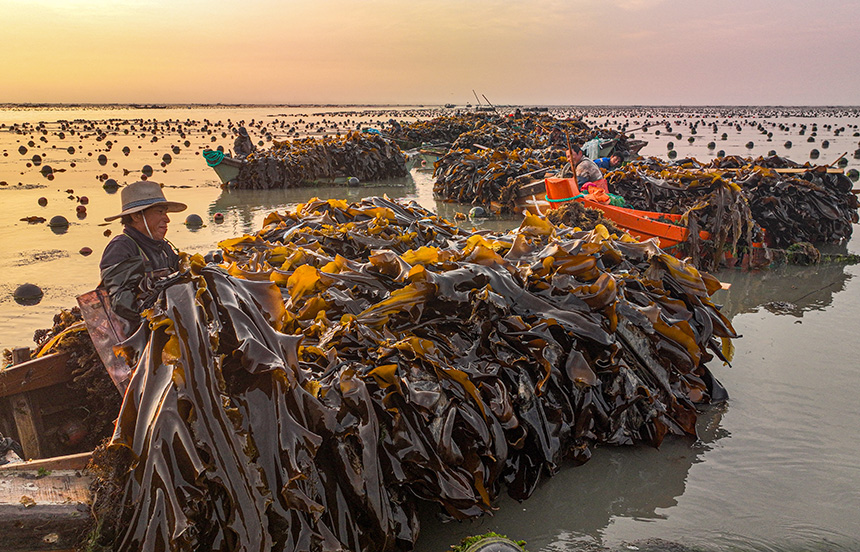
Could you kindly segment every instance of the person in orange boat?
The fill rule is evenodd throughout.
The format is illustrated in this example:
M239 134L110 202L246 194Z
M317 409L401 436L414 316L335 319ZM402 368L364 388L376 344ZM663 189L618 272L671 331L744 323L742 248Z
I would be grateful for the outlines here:
M608 185L601 171L593 161L587 157L578 145L573 144L568 151L568 158L575 173L577 182L580 192L584 193L588 193L590 188L598 188L608 193Z

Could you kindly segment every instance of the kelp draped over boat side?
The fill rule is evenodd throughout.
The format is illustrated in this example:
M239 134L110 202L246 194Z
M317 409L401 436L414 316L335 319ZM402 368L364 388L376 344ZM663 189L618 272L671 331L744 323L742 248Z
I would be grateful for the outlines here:
M696 404L724 398L724 391L705 365L737 337L730 323L708 299L720 283L649 244L612 239L601 226L590 232L574 231L528 215L518 229L503 235L467 233L416 205L370 197L358 203L314 200L292 212L269 214L260 232L222 242L225 266L205 265L199 255L186 260L187 271L163 290L154 308L146 313L150 325L133 338L126 353L139 360L120 415L111 449L133 453L131 469L118 480L123 495L115 523L103 525L102 542L120 550L409 550L417 537L416 500L434 501L452 518L465 519L487 512L503 488L516 499L528 498L541 478L554 473L565 461L586 462L593 444L660 444L666 434L695 435Z
M686 213L691 236L689 247L700 247L697 230L707 230L711 236L711 248L715 253L705 257L702 267L713 269L723 250L734 254L737 247L765 241L763 227L770 245L783 248L799 242L836 243L851 236L853 223L858 221L858 200L851 190L851 181L843 174L826 172L826 167L806 167L779 157L752 159L732 157L718 159L704 165L691 158L668 164L653 158L629 164L606 175L611 190L623 196L628 204L635 209L672 213ZM795 174L777 173L774 168L809 169Z
M332 180L339 177L355 177L362 181L375 181L407 175L405 157L396 144L381 136L355 132L351 132L342 137L307 138L281 142L275 141L271 149L256 151L250 155L234 182L238 188L259 189L301 187L318 180Z

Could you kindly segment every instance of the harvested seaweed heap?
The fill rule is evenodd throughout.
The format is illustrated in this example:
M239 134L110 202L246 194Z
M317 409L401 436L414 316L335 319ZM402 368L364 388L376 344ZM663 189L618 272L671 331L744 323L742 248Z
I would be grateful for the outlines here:
M101 494L94 506L101 532L96 541L119 550L195 550L199 549L388 551L411 549L418 535L417 500L436 502L451 517L462 520L489 512L502 489L519 500L530 496L541 479L556 472L566 461L587 462L594 444L658 446L667 434L695 436L696 405L726 397L706 366L737 334L709 298L720 282L648 244L611 239L602 227L586 233L527 216L518 230L503 235L467 234L420 207L372 197L355 204L315 199L291 212L269 214L260 232L221 243L228 266L205 265L199 255L186 260L188 272L164 290L147 316L149 323L126 352L138 360L105 463L124 459L129 470L117 469L113 495Z
M516 204L518 188L525 183L552 170L560 170L567 162L566 154L562 150L545 148L540 150L482 150L472 153L467 150L451 150L436 162L434 174L436 179L433 190L436 198L467 204L487 206L495 212L513 212Z
M275 141L273 147L267 150L254 152L247 159L234 183L239 188L254 189L289 188L312 185L318 180L331 181L340 177L355 177L362 181L376 181L407 175L405 157L396 144L382 136L356 132L352 132L342 137L306 138L281 142Z
M764 228L770 246L784 248L798 242L837 243L852 236L852 224L858 221L858 200L851 192L852 182L843 174L827 172L825 167L805 167L784 158L774 157L754 159L735 157L717 159L710 164L701 165L694 159L681 160L675 163L666 163L654 158L629 164L607 175L611 190L623 196L628 204L635 209L672 213L688 213L691 239L696 241L699 230L707 230L716 241L711 256L712 262L719 259L721 250L732 250L765 240L759 228ZM809 168L801 173L779 173L772 170L779 168ZM700 266L710 269L716 265L705 263Z
M766 231L774 246L784 248L803 242L834 244L850 239L853 229L852 224L858 223L858 197L852 193L852 182L846 175L837 173L827 173L824 167L818 167L799 174L781 174L765 169L748 168L737 175L737 181L749 199L750 207L756 220Z

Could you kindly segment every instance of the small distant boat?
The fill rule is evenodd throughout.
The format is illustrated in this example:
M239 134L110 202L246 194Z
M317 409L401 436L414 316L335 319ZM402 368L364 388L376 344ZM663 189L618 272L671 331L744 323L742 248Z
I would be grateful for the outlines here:
M203 154L207 164L216 172L223 185L238 177L241 169L245 162L241 160L230 157L217 150L205 150Z
M449 109L457 107L456 106L456 105L452 103L448 103L444 105L444 107Z

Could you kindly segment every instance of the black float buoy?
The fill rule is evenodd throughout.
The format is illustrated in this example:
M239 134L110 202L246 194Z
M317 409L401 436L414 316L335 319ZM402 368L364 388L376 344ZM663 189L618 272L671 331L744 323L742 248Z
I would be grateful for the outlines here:
M29 283L25 283L17 287L13 295L16 302L21 305L30 306L38 304L42 299L44 294L42 290L39 286Z

